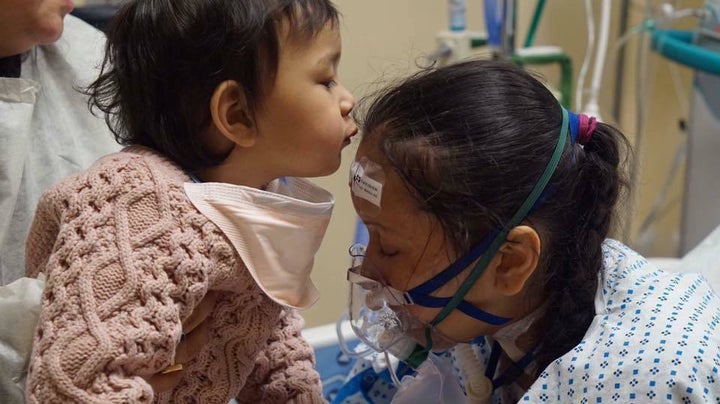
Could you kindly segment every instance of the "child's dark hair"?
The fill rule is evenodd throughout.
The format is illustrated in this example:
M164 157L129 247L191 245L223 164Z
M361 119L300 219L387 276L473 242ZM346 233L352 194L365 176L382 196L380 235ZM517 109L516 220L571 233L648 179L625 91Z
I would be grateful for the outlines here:
M361 125L364 136L380 136L378 144L394 168L405 181L422 207L439 219L449 238L462 254L494 228L502 228L519 208L541 176L556 146L562 125L562 107L546 87L518 66L496 61L470 61L428 71L423 71L384 91L369 107ZM538 362L540 370L579 343L594 317L594 298L598 284L598 274L603 264L602 243L610 230L616 204L626 183L622 157L629 148L625 137L609 125L599 123L590 141L583 147L568 140L563 155L542 202L526 220L541 236L542 250L534 288L542 290L548 303L547 314L541 322Z
M281 26L287 22L289 38L303 40L311 38L329 24L335 29L338 25L338 12L329 0L131 0L121 8L109 27L105 58L100 76L87 90L91 105L106 113L106 120L119 143L143 145L158 150L186 169L195 170L216 165L225 157L211 154L205 146L201 135L211 122L209 103L215 88L226 79L238 81L251 113L258 106L265 92L273 83L278 64Z

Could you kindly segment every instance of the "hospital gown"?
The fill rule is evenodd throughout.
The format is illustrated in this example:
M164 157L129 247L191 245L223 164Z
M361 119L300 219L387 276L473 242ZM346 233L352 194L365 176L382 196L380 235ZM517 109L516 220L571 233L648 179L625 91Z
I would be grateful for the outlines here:
M65 28L62 37L53 44L35 47L24 56L20 78L0 78L0 284L4 285L24 276L24 244L39 196L48 187L62 178L87 167L99 157L119 149L103 118L94 117L88 110L87 97L77 91L78 87L85 86L97 77L104 50L104 34L69 14L65 19Z
M499 388L494 393L491 402L498 403L512 402L635 403L659 402L696 403L720 403L720 299L702 276L689 273L669 273L659 270L629 248L614 240L604 242L604 266L595 300L596 315L581 342L567 353L550 364L525 393L515 384ZM397 390L382 373L378 373L365 363L359 363L335 402L350 403L376 403L391 402ZM435 368L444 369L444 390L450 385L462 392L464 382L452 351L433 356ZM490 354L489 341L482 337L474 341L473 348L480 361L487 364ZM405 391L417 390L424 394L422 377L412 376L401 380ZM416 402L424 402L422 396L416 396ZM402 401L412 401L412 397L404 396Z

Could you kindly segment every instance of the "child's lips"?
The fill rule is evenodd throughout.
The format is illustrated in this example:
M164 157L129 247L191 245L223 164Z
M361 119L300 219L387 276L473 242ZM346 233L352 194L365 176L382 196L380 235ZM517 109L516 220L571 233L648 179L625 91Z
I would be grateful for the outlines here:
M350 134L345 137L343 141L343 147L344 147L350 144L353 137L357 135L358 131L358 127L354 127L350 133Z

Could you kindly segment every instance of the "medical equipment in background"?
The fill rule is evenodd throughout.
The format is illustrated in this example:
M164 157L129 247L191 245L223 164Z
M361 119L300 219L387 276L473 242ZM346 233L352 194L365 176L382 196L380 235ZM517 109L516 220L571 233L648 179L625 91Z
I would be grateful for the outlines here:
M438 32L436 36L437 48L427 56L428 65L447 65L469 57L482 48L488 47L492 58L507 59L519 65L558 65L560 69L560 79L559 90L551 89L566 108L570 107L572 92L572 61L562 48L555 46L534 46L534 38L547 0L537 0L532 22L522 48L516 48L517 16L518 0L484 0L484 8L486 33L467 30L466 24L467 0L448 0L448 13L449 19L448 30Z
M642 221L638 232L633 238L630 215L625 218L621 238L639 251L649 251L656 238L655 227L657 221L673 202L667 200L674 179L686 160L687 166L678 253L682 256L720 222L720 175L720 159L716 158L720 149L720 138L714 134L720 126L720 100L717 73L713 73L720 42L720 33L717 28L719 0L707 0L704 9L675 9L680 2L646 0L644 23L626 31L630 1L614 2L610 0L584 0L587 24L588 44L575 89L573 106L575 110L604 119L598 100L609 49L610 26L613 6L620 6L621 28L626 32L619 39L612 52L617 52L618 73L615 85L615 95L618 99L622 88L622 72L625 61L625 43L638 33L641 39L636 56L635 103L637 115L633 146L636 151L644 148L646 108L644 101L650 76L648 54L651 42L654 49L663 56L696 69L690 119L681 123L681 130L688 128L687 141L679 144L674 158L668 165L669 172L649 213ZM534 46L535 35L547 0L537 0L526 39L522 47L515 47L517 7L528 3L515 0L484 0L486 35L466 31L466 1L448 0L449 30L437 33L438 47L427 59L432 62L444 65L466 58L482 47L489 49L492 57L508 59L519 65L558 65L561 71L558 91L551 88L564 106L570 107L572 90L572 61L559 46ZM680 32L666 29L672 22L689 17L701 19L700 27L693 31ZM669 65L680 104L685 103L676 65ZM637 157L629 168L632 183L638 184L640 167ZM635 211L637 192L633 186L628 201L628 215ZM619 99L609 117L612 123L618 124L621 111ZM600 18L595 22L593 6L600 3Z
M650 211L642 221L636 237L630 240L630 220L626 220L623 238L639 251L649 251L656 237L655 229L658 220L677 200L669 200L671 185L682 167L682 163L686 161L685 187L682 199L682 215L677 240L677 254L683 256L720 223L720 178L716 175L720 170L720 161L716 158L720 148L720 94L720 38L718 18L720 14L720 0L707 0L703 8L675 9L678 2L664 1L656 7L654 0L646 0L643 23L625 32L615 47L623 47L632 36L639 36L640 40L636 57L635 98L636 120L634 148L641 151L645 141L645 124L646 108L643 101L647 95L646 84L650 77L648 55L650 47L659 54L670 61L668 65L682 112L690 114L687 123L681 121L680 129L685 135L678 146L674 157L660 191L654 201ZM675 62L695 69L695 74L692 97L686 95L680 84L678 69ZM669 29L671 22L692 17L699 21L699 27L691 31L680 31ZM637 157L630 169L632 183L637 183L639 176ZM630 206L634 206L636 190L631 189ZM688 106L687 98L691 98L692 107ZM621 110L616 103L616 114Z
M589 68L591 55L595 47L595 27L593 15L593 5L591 0L585 0L584 3L588 28L588 43L585 57L578 78L578 82L576 88L576 95L575 110L597 118L598 121L603 121L600 110L598 100L601 85L604 72L605 62L607 54L612 8L612 0L602 0L600 24L599 25L598 39L592 78L590 88L585 90L585 78ZM587 101L583 102L586 90L587 92Z
M668 16L673 19L689 16L699 18L699 26L691 31L681 31L652 27L651 32L653 50L668 59L694 69L694 76L686 144L687 151L685 185L680 234L680 253L684 254L695 246L720 224L720 161L720 91L720 0L706 0L704 10L693 9L675 10L667 2L664 7Z
M449 21L447 30L441 31L436 35L437 47L431 54L426 57L430 66L436 63L444 65L469 57L475 48L481 47L487 45L487 35L483 33L470 31L466 30L467 20L467 8L466 0L448 0L449 5L448 10Z
M573 63L570 58L560 46L539 46L534 44L536 32L546 4L546 0L537 0L531 23L523 45L519 48L515 47L517 27L517 16L518 4L517 0L485 0L486 11L497 13L494 18L491 14L486 14L486 24L497 32L497 24L502 21L502 25L499 30L501 37L499 52L496 52L496 57L510 59L513 63L522 66L558 65L560 72L559 89L550 88L565 108L571 108L572 96ZM502 18L496 17L502 8Z

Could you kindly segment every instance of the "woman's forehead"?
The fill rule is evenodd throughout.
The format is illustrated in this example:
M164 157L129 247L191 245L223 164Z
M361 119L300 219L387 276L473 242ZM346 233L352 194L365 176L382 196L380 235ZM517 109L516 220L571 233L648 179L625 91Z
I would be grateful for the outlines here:
M353 164L357 170L351 172L351 190L353 203L357 212L363 220L376 222L384 227L400 225L402 227L418 220L418 216L426 216L427 212L422 211L418 203L401 177L382 153L375 140L363 139L357 152ZM368 198L358 186L353 187L353 181L363 181L357 174L360 170L367 175L369 182L382 179L381 195L377 204Z

